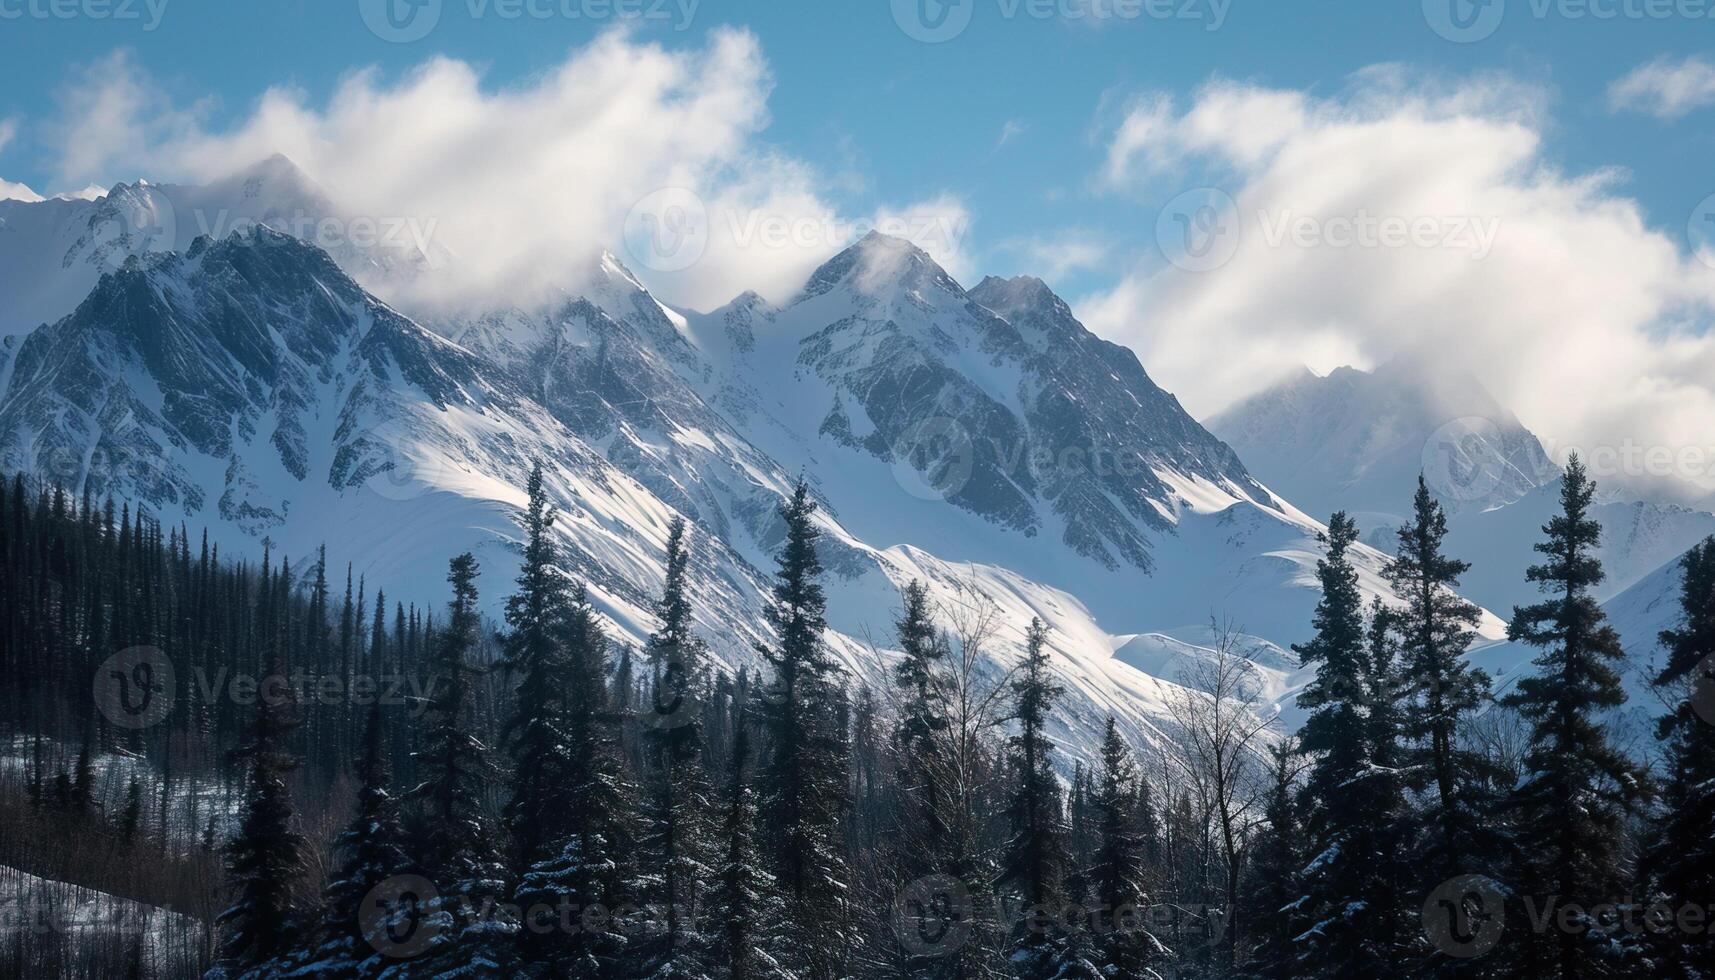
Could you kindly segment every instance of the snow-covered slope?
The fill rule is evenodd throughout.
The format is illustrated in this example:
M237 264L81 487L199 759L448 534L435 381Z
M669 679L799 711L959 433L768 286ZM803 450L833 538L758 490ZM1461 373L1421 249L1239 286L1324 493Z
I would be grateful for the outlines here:
M1341 508L1356 517L1368 540L1377 541L1373 531L1396 527L1408 511L1418 473L1425 473L1442 504L1454 515L1505 506L1559 475L1537 439L1472 376L1428 376L1415 365L1395 360L1370 373L1344 366L1323 378L1307 371L1232 407L1209 421L1209 429L1227 441L1269 486L1320 517Z
M68 315L106 273L118 270L130 256L184 250L199 236L222 238L262 225L324 247L354 278L366 282L411 276L447 258L409 222L347 216L287 158L277 155L206 185L154 184L144 180L118 184L96 199L0 200L0 337L18 334Z
M262 539L300 566L320 543L407 601L442 602L446 559L464 549L478 554L486 603L496 609L516 569L515 517L531 460L546 464L568 559L625 641L650 630L666 526L676 512L694 521L698 620L725 661L749 659L781 529L774 508L800 474L822 501L833 646L861 682L885 684L890 626L902 584L921 578L945 609L993 605L1001 628L987 650L995 677L1015 661L1030 616L1046 619L1069 700L1064 734L1076 752L1089 748L1110 711L1140 738L1157 738L1180 662L1162 649L1195 656L1212 615L1242 625L1270 694L1286 700L1303 680L1285 646L1308 636L1318 525L1259 485L1236 456L1151 382L1130 352L1093 338L1041 282L989 280L968 292L913 246L875 235L824 264L792 303L774 310L750 294L706 316L664 308L611 256L580 279L580 293L543 308L497 310L417 323L356 285L369 255L331 255L286 235L257 228L170 254L126 255L67 316L0 347L0 467L25 469L93 494L141 501L163 519L207 526L230 553L253 554ZM1385 593L1379 553L1358 555L1366 589Z
M1413 365L1395 361L1371 373L1343 367L1322 378L1306 372L1239 405L1209 422L1212 430L1228 440L1267 485L1320 517L1337 508L1355 514L1369 544L1391 552L1396 528L1404 521L1420 471L1449 514L1449 552L1473 563L1461 590L1475 602L1506 616L1514 605L1535 601L1536 588L1525 580L1525 570L1538 559L1532 546L1543 539L1542 527L1558 509L1559 469L1547 457L1538 439L1472 377L1428 377ZM1604 486L1592 514L1605 528L1599 554L1607 574L1598 598L1614 597L1715 529L1715 513L1636 498Z
M1463 584L1467 596L1504 615L1515 605L1536 601L1536 587L1525 580L1525 570L1541 558L1532 547L1546 538L1541 528L1559 511L1560 480L1555 480L1505 507L1485 512L1458 515L1450 521L1449 550L1474 563ZM1621 494L1603 491L1600 485L1598 502L1591 507L1591 516L1603 526L1602 540L1597 552L1607 577L1594 593L1603 601L1619 595L1706 536L1715 533L1715 514L1674 505L1628 499Z

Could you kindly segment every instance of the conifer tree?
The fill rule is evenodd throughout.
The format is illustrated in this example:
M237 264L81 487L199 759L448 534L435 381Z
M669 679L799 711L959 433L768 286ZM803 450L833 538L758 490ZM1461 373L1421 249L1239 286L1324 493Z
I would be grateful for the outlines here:
M1094 926L1093 947L1099 953L1098 967L1109 980L1133 980L1153 974L1149 966L1157 951L1155 939L1144 928L1145 891L1143 846L1136 813L1141 778L1130 749L1120 734L1114 716L1108 717L1100 752L1100 766L1095 774L1092 804L1095 820L1096 841L1091 868L1086 873L1094 900L1090 918Z
M423 779L406 797L418 808L421 834L412 855L438 889L424 920L435 933L422 961L430 970L484 976L497 975L505 970L516 925L496 914L496 900L504 891L503 871L494 845L495 835L482 803L482 788L491 773L485 744L473 731L471 704L472 653L478 641L477 562L467 552L450 560L448 580L453 590L448 623L432 656L431 672L432 689L424 715L426 730L421 737L422 748L413 755ZM385 610L378 602L378 619Z
M1385 683L1376 675L1375 634L1367 630L1357 574L1348 553L1357 539L1357 526L1343 511L1334 514L1322 539L1328 552L1317 564L1322 596L1314 612L1314 638L1293 648L1307 666L1314 665L1317 673L1298 700L1310 713L1301 731L1301 746L1312 757L1305 795L1312 857L1303 874L1306 895L1300 905L1310 926L1299 936L1303 977L1393 977L1401 974L1410 935L1400 851L1406 844L1398 833L1397 772L1377 763L1377 749L1393 736L1373 724L1372 710Z
M711 857L704 846L713 831L706 818L710 808L710 794L703 756L703 722L700 698L705 674L703 645L692 629L692 610L688 593L690 560L686 521L676 515L669 527L663 595L656 609L662 623L648 639L651 703L643 716L642 737L649 764L646 819L642 842L653 868L646 896L661 912L662 933L645 953L645 971L653 977L708 977L708 943L698 930L697 913L709 887Z
M840 975L852 948L851 923L846 896L850 875L844 859L840 821L846 800L846 748L841 717L841 671L823 645L825 598L819 579L822 569L816 544L819 534L814 522L815 504L802 481L780 513L786 527L768 617L776 642L757 648L774 669L773 681L761 694L760 712L769 751L761 775L766 841L775 861L775 874L787 902L788 919L797 936L790 946L794 954L791 966L807 980L829 980Z
M361 757L356 763L360 782L356 814L335 842L335 851L340 859L324 890L323 938L308 967L301 967L298 972L335 977L375 976L380 970L378 937L367 935L364 902L388 878L406 873L410 868L401 844L403 837L396 802L390 790L383 714L379 697L370 705Z
M1048 980L1065 977L1098 977L1096 966L1083 958L1060 924L1068 909L1066 882L1068 868L1067 831L1061 792L1052 764L1053 745L1046 731L1054 706L1064 689L1052 679L1045 624L1034 617L1028 629L1025 659L1011 685L1017 732L1008 741L1008 763L1014 787L1007 805L1008 838L1004 850L1000 883L1017 903L1018 911L1010 940L1012 961L1018 980Z
M1648 877L1662 906L1676 910L1708 904L1707 896L1715 895L1715 538L1708 538L1688 551L1681 561L1680 623L1660 634L1660 641L1667 651L1667 662L1655 679L1656 685L1677 695L1672 712L1660 720L1657 736L1665 742L1667 775L1663 791L1663 810L1653 829L1646 857ZM1663 932L1657 944L1654 975L1689 980L1715 977L1715 945L1707 935L1675 928Z
M637 963L628 961L626 926L616 914L635 898L636 882L629 863L634 846L631 824L634 808L633 793L622 766L617 743L618 721L605 680L609 661L608 643L582 586L575 587L564 629L567 683L565 729L567 833L527 869L515 891L515 901L527 916L520 936L527 961L546 963L559 976L603 978L636 971ZM562 927L562 908L575 909L577 929Z
M753 792L745 777L749 758L749 726L741 721L735 728L729 770L726 807L720 833L722 848L721 862L710 902L711 966L725 980L792 980L796 975L786 966L792 957L787 948L785 903L759 849L756 837L757 815Z
M258 692L250 737L237 754L249 764L239 829L228 848L228 868L235 895L232 904L216 919L224 934L222 965L232 976L265 975L288 955L302 923L294 889L304 866L305 841L295 827L294 809L286 779L297 763L286 747L296 720L290 686L284 683L283 657L275 654L275 667Z
M1250 959L1248 975L1259 980L1293 980L1300 975L1297 961L1300 951L1297 939L1307 925L1299 914L1301 890L1298 877L1307 858L1295 795L1295 743L1289 738L1270 749L1272 782L1264 814L1264 824L1255 843L1249 875L1250 882L1247 921L1249 925Z
M1545 559L1526 574L1546 595L1541 603L1514 609L1508 638L1539 648L1534 674L1522 678L1502 703L1517 709L1531 726L1525 776L1508 802L1523 828L1552 828L1531 840L1521 858L1515 889L1541 907L1552 901L1565 908L1577 906L1587 910L1625 898L1627 871L1622 865L1625 815L1648 791L1638 768L1610 743L1596 714L1622 705L1626 697L1615 667L1625 659L1621 642L1591 592L1605 577L1595 552L1602 530L1588 513L1596 490L1576 454L1568 460L1560 495L1561 511L1542 528L1548 539L1534 546ZM1588 916L1574 928L1552 928L1519 936L1520 971L1529 975L1574 978L1614 975L1625 970L1614 954L1619 935Z
M900 875L905 881L947 872L945 850L950 837L949 788L943 785L943 773L937 764L943 738L949 727L940 687L946 648L932 621L933 611L926 587L915 580L904 591L902 612L895 629L902 656L893 673L900 696L894 740L900 786L900 807L895 845Z
M534 466L527 483L528 504L519 522L526 538L516 592L507 599L505 617L508 626L499 666L517 681L514 712L505 731L514 762L512 794L504 815L513 842L515 874L520 875L531 865L550 856L570 831L568 806L571 782L566 723L570 677L566 640L571 608L570 587L557 568L558 554L552 535L554 515L548 502L541 465Z
M1418 782L1429 789L1427 852L1423 856L1424 867L1435 883L1463 874L1491 870L1498 843L1490 829L1495 807L1494 774L1477 752L1461 747L1459 736L1464 722L1490 699L1488 674L1467 664L1464 656L1480 618L1480 609L1454 592L1470 564L1447 556L1442 549L1447 530L1446 516L1421 475L1414 497L1414 521L1399 528L1397 554L1386 569L1387 578L1406 604L1394 614L1393 625L1398 632L1405 662L1406 734L1415 747L1406 760L1422 776Z

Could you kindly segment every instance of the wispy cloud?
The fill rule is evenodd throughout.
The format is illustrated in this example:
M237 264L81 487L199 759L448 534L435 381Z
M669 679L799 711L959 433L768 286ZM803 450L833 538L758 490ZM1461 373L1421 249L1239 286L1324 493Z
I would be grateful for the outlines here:
M1323 371L1346 362L1363 368L1398 355L1470 369L1540 433L1565 445L1701 446L1715 424L1715 268L1679 245L1677 230L1650 227L1639 204L1621 191L1618 170L1569 175L1543 154L1542 100L1491 79L1411 81L1392 70L1364 74L1348 93L1332 97L1228 83L1210 84L1183 106L1146 96L1111 129L1109 152L1098 181L1139 202L1145 238L1162 250L1079 307L1092 329L1133 346L1151 371L1204 416L1306 364ZM1191 230L1227 235L1225 262L1167 261ZM1456 222L1493 232L1485 251L1414 239L1412 228L1444 230ZM1197 195L1187 214L1212 199L1228 203L1184 227L1167 219L1176 190ZM1361 222L1383 219L1406 231L1398 243L1363 241L1350 232ZM1224 197L1189 187L1213 180Z
M1023 120L1009 119L1003 125L1000 133L993 147L993 151L997 151L1027 131L1028 126Z
M1112 244L1104 234L1086 229L1068 229L1042 236L1010 239L1000 244L998 251L1018 255L1022 270L1045 279L1052 287L1074 273L1100 269L1111 260L1113 253Z
M495 87L470 63L437 56L394 80L371 68L352 72L321 105L292 87L271 88L232 123L216 125L208 103L172 101L133 56L122 52L89 67L61 92L63 124L48 134L59 186L126 179L209 180L280 152L294 161L343 209L355 214L409 216L435 221L435 239L457 259L414 287L427 292L405 299L461 305L488 302L498 295L525 301L554 287L576 288L565 278L605 247L614 250L667 301L704 309L725 302L747 287L777 300L789 294L850 235L887 217L891 227L931 229L936 237L918 243L949 265L959 265L961 237L942 230L970 224L962 204L947 195L855 212L837 205L839 182L764 141L773 76L755 37L743 31L713 30L702 47L670 50L618 29L570 52L562 62L513 87ZM648 259L627 254L628 217L666 189L706 214L706 246L688 267L650 267Z
M1715 103L1715 65L1694 55L1680 61L1660 58L1640 66L1612 84L1608 92L1610 108L1615 111L1632 111L1645 113L1663 120L1677 119L1695 110Z

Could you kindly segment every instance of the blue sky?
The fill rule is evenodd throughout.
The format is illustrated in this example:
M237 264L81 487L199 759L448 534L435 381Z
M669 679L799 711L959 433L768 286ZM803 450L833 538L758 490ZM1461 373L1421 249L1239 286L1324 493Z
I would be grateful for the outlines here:
M685 30L676 30L678 16L641 24L646 37L668 47L698 46L709 28L731 24L755 33L776 79L765 138L831 173L860 173L865 183L842 190L858 203L942 188L959 190L971 206L980 240L995 243L1050 225L1089 223L1123 237L1148 214L1115 213L1112 204L1079 192L1083 177L1101 161L1101 108L1139 89L1187 93L1211 75L1314 92L1330 92L1364 66L1391 62L1453 73L1500 71L1546 86L1554 99L1547 156L1573 172L1617 165L1631 172L1630 189L1652 216L1671 224L1715 188L1715 112L1666 125L1646 115L1610 113L1605 94L1610 83L1643 62L1664 55L1689 55L1715 48L1715 20L1537 16L1526 0L1514 0L1497 30L1479 43L1452 43L1437 35L1416 3L1233 1L1217 30L1214 9L1206 0L1173 0L1179 18L1040 18L1008 0L971 0L970 26L945 44L918 44L901 29L887 0L788 3L771 0L701 0ZM414 43L388 43L367 29L355 0L283 0L267 3L167 0L153 31L143 0L134 0L136 19L34 18L27 0L0 0L0 9L27 15L0 20L0 114L21 120L19 137L0 152L0 175L46 191L50 168L32 137L32 124L55 115L55 92L73 65L125 47L182 100L211 99L214 119L239 115L269 86L289 84L324 98L344 72L369 64L397 74L437 53L485 66L487 81L503 86L546 69L611 23L611 19L506 17L497 5L472 18L472 0L447 0L430 35ZM1007 273L1019 259L998 251L992 266Z
M620 71L639 70L655 46L667 53L665 88L724 90L745 118L723 128L702 105L676 114L645 98L636 124L536 158L526 139L503 164L527 176L611 156L622 170L696 177L700 193L848 217L937 208L963 222L956 245L930 249L961 277L1041 272L1097 332L1134 347L1149 369L1202 415L1305 363L1318 370L1431 351L1477 373L1518 414L1561 445L1636 438L1682 445L1715 428L1715 345L1707 334L1715 287L1687 232L1715 190L1715 0L1322 0L956 0L842 0L802 3L725 0L667 0L616 35L608 0L534 0L520 16L520 0L442 0L426 37L394 43L365 23L384 0L12 0L0 0L0 137L0 177L49 193L123 179L193 179L262 152L283 126L295 158L344 200L375 194L373 207L444 212L456 238L457 199L504 196L507 170L463 189L447 174L421 194L375 183L391 148L444 127L432 98L405 100L393 116L338 125L329 103L358 69L375 68L362 93L431 89L410 80L430 58L453 58L479 77L465 113L507 119L508 136L535 123L521 106L618 35ZM1189 189L1208 187L1276 239L1307 212L1319 223L1308 247L1280 240L1207 270L1178 266L1162 231ZM1495 247L1449 259L1446 248L1327 248L1325 223L1373 214L1494 225ZM704 259L698 274L639 269L668 299L707 308L749 286L788 282L809 267L798 255L785 269ZM466 227L577 226L609 246L622 235L615 216L528 185L540 206L464 217ZM466 119L439 151L471 168L498 133ZM104 86L129 92L117 114L68 135ZM708 152L638 136L652 125L720 146ZM257 109L271 88L301 110L284 124ZM918 39L941 13L966 26L941 44ZM611 101L626 102L627 82L592 69ZM1445 37L1457 18L1481 36L1464 44ZM494 240L466 235L462 255L488 251ZM1652 63L1623 99L1613 86ZM616 212L650 188L626 185ZM400 133L371 138L397 115ZM741 53L714 54L737 36ZM94 18L115 3L126 16Z

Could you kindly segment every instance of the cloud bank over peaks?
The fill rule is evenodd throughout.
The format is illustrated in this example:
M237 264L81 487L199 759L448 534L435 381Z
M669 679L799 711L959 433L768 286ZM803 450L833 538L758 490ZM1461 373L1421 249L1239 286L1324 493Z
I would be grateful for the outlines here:
M118 52L88 67L61 93L62 125L51 133L55 181L67 186L147 175L151 180L208 182L278 153L292 159L345 214L433 229L435 247L454 259L390 300L453 307L485 305L499 296L523 305L579 284L566 279L606 248L615 252L667 302L711 309L748 287L774 300L787 298L815 266L871 226L905 234L955 270L967 264L961 247L970 218L958 198L940 194L855 215L837 206L814 168L763 143L772 75L754 36L739 30L713 30L698 49L668 50L617 28L569 54L556 66L508 88L493 87L472 64L437 56L394 80L371 68L352 72L319 106L292 88L271 88L231 124L215 126L212 102L176 103L130 53Z
M1715 340L1707 331L1715 308L1715 266L1679 245L1684 219L1667 229L1652 227L1615 170L1566 175L1544 157L1548 94L1508 78L1422 79L1385 65L1355 75L1346 91L1331 97L1215 80L1184 104L1159 94L1139 95L1111 125L1106 157L1092 181L1104 193L1133 201L1153 252L1109 289L1083 299L1078 310L1094 331L1134 347L1153 375L1203 418L1307 365L1323 373L1344 363L1366 368L1402 355L1470 371L1559 452L1621 449L1707 456L1608 475L1636 485L1681 480L1715 487Z

